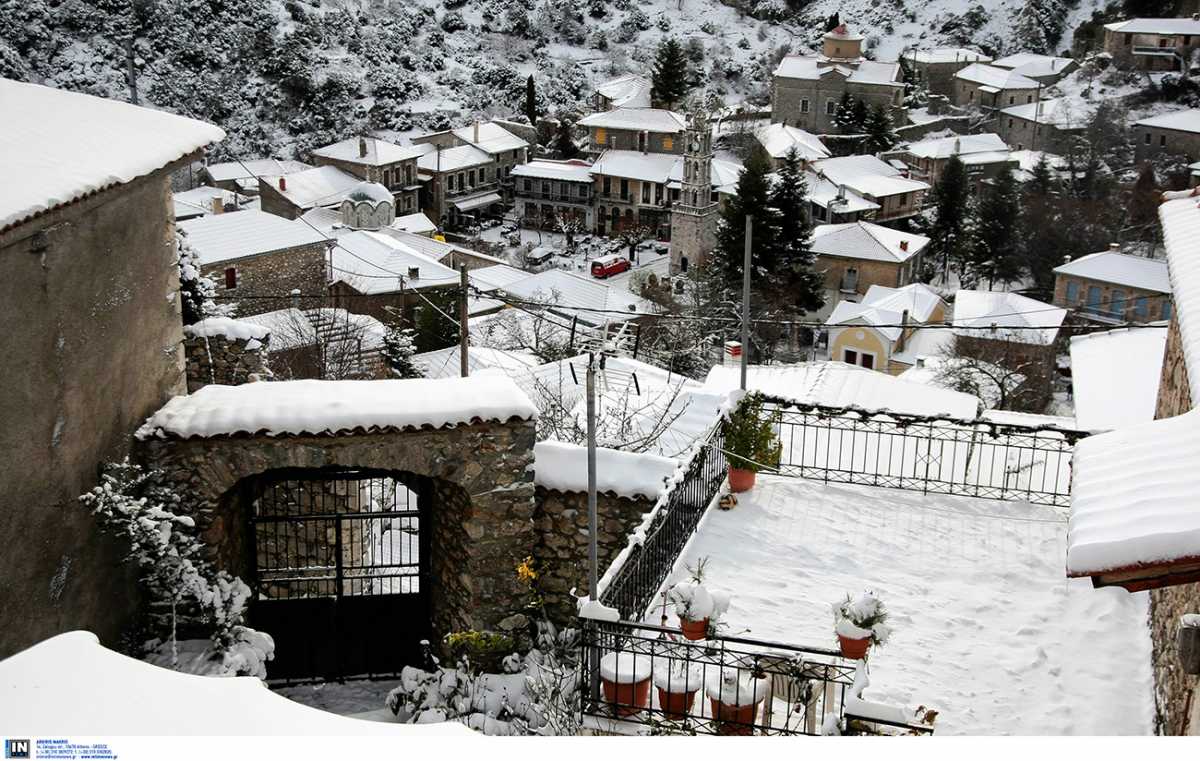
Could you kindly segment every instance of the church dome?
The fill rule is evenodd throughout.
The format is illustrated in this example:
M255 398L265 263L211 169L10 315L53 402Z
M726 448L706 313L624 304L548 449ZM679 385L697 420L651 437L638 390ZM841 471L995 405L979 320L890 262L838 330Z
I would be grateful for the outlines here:
M393 197L390 191L385 187L378 183L364 181L353 187L347 195L347 198L356 202L365 201L377 203L382 202L394 203Z

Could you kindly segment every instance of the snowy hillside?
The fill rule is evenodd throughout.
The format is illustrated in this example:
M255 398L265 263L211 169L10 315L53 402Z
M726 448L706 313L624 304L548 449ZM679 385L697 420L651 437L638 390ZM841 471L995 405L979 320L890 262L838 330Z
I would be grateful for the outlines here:
M134 71L140 101L219 123L231 135L219 150L227 154L293 156L363 129L401 132L442 128L475 115L516 114L523 110L526 77L534 75L540 114L582 110L594 83L621 71L646 72L658 41L672 35L685 41L696 90L709 104L767 103L769 73L786 50L802 51L816 42L834 11L868 35L878 57L892 57L908 45L978 44L995 53L1016 50L1021 14L1065 20L1063 41L1099 0L961 0L939 0L907 6L905 0L818 0L799 9L783 0L673 0L544 0L540 3L514 0L357 0L248 0L232 5L199 0L145 0L132 6L125 0L0 0L0 75L129 100L129 69ZM1045 46L1059 50L1065 43L1056 39Z

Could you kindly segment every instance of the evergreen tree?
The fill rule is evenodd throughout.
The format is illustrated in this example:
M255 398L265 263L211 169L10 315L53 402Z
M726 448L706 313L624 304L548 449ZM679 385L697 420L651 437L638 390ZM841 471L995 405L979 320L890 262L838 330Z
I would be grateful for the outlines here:
M684 99L687 92L687 81L688 77L686 53L676 38L672 37L661 41L658 47L652 67L652 99L657 106L672 108Z
M1003 285L1020 279L1021 269L1022 240L1018 224L1020 213L1020 199L1015 180L1010 172L1005 171L996 177L984 193L976 208L971 248L975 273L978 279L987 279L989 290L997 284Z
M869 113L868 107L865 101L856 98L853 99L852 116L852 123L857 134L861 134L865 132Z
M412 357L416 352L416 347L413 330L401 328L398 324L389 324L384 335L382 354L393 375L399 378L416 378L423 377L422 371L412 362Z
M421 298L417 299L415 318L415 332L414 339L417 352L422 353L452 346L459 341L459 330L456 324L446 317L456 318L458 290L429 289L423 294L433 305Z
M772 279L777 285L776 292L786 299L790 308L802 313L818 311L824 304L823 278L813 271L815 256L810 250L812 226L809 211L808 191L801 159L793 147L786 155L777 173L777 179L770 195L770 204L778 214L777 239L779 268Z
M951 261L961 264L965 261L968 242L965 233L967 217L967 179L965 167L957 156L951 156L932 192L935 216L930 235L931 239L930 249L932 254L941 259L941 276L944 283L948 282Z
M718 227L715 255L721 263L726 285L734 293L740 293L743 275L745 224L747 215L753 215L752 244L751 248L752 282L762 288L766 274L777 271L777 252L775 236L778 212L770 205L771 185L768 176L771 172L770 162L764 150L756 145L746 161L737 185L736 195L728 202L722 211Z
M864 125L864 131L867 135L866 146L869 152L877 153L891 149L897 143L897 138L892 128L892 122L889 109L882 105L875 105L871 109Z
M566 117L560 116L558 120L558 127L555 136L555 148L559 155L563 159L571 159L575 158L579 155L580 151L573 137L573 127Z
M827 18L824 31L827 32L834 30L841 24L840 20L840 16L838 12L835 12Z
M1129 226L1134 228L1141 239L1152 239L1158 223L1157 210L1160 193L1153 163L1145 161L1131 190L1128 207L1129 219Z
M847 92L843 92L834 113L834 122L841 134L857 134L861 132L861 123L855 121L855 99Z
M535 82L532 74L527 78L525 90L525 114L531 125L536 125L538 120L537 104L536 97Z

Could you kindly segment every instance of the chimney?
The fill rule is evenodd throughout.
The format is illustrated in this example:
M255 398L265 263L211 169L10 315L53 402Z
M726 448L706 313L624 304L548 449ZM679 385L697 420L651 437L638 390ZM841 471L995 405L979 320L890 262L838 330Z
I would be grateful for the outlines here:
M278 187L280 191L286 192L287 189L286 184L286 178L282 176L278 180Z
M361 137L359 139L359 156L365 158L367 155L367 144L365 138Z
M896 344L895 352L902 352L905 346L909 331L908 327L910 318L909 310L905 309L902 313L900 334Z
M730 367L740 367L742 351L742 344L737 341L728 341L724 343L723 366Z
M213 196L211 199L211 210L213 214L219 214L224 212L224 204L221 196Z
M473 124L473 143L478 144L479 142L479 135L480 123L478 119L476 119Z
M902 240L899 245L901 251L908 251L908 240Z
M925 368L925 357L917 357L915 363L915 367L920 368Z
M1121 244L1114 242L1109 244L1109 252L1121 252Z
M408 267L408 278L411 280L420 280L420 267Z

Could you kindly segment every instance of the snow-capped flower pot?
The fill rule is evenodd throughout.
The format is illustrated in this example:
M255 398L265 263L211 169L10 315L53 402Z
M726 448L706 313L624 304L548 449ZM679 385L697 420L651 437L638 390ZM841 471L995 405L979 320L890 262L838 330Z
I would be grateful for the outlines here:
M729 466L728 471L729 487L731 492L740 493L750 491L755 486L756 478L756 472L752 470L737 468Z
M840 648L844 658L855 660L860 660L865 658L871 644L871 638L868 636L861 638L851 638L839 633L838 636Z
M692 641L703 640L707 638L707 634L709 623L709 617L697 620L681 617L679 621L679 626L685 638Z
M703 676L701 668L697 665L674 661L665 669L656 669L653 680L657 691L659 708L667 719L683 719L690 713L697 693L703 685Z
M650 660L645 656L629 652L613 652L602 657L600 663L601 684L606 702L613 705L618 716L631 716L649 707L650 688L652 668Z
M721 678L709 684L706 690L711 706L713 718L717 725L717 735L752 735L760 703L764 700L769 690L770 680L766 678L757 678L742 669L729 668L722 670Z
M729 607L730 598L727 593L709 590L702 584L704 567L708 558L703 558L692 571L691 580L677 583L665 593L665 602L670 603L679 619L679 626L685 638L695 641L707 638L709 628L716 623Z
M843 657L856 660L865 658L871 646L885 644L890 634L890 629L886 623L888 614L880 600L870 591L865 591L857 600L848 594L842 602L834 603L832 607L835 621L835 630Z

